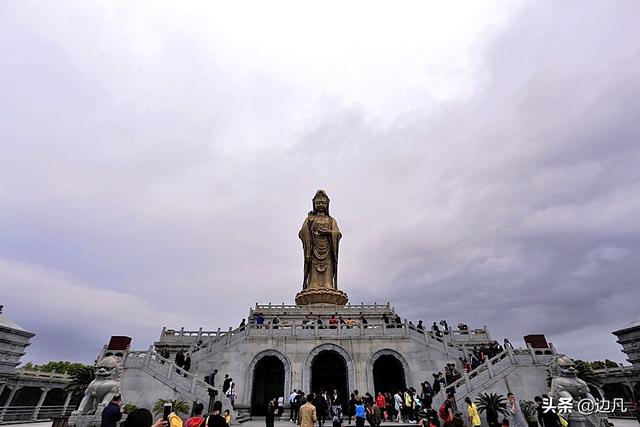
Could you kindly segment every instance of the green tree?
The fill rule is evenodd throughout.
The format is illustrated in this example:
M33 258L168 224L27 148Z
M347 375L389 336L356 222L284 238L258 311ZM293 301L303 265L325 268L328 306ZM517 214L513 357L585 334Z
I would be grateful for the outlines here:
M588 383L593 383L595 379L594 373L590 363L585 361L576 359L574 362L575 364L575 368L577 372L577 377Z
M71 380L64 388L64 390L71 393L75 395L80 394L84 394L87 387L95 378L95 373L93 367L83 365L81 368L75 369L71 376Z

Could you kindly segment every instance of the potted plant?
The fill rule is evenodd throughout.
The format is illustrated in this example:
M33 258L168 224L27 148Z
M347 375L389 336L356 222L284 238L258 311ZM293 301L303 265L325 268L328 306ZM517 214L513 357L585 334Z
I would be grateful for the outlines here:
M495 427L500 425L499 418L499 414L506 416L508 415L506 407L507 400L505 396L494 393L480 393L475 400L479 413L485 413L488 425L491 427Z

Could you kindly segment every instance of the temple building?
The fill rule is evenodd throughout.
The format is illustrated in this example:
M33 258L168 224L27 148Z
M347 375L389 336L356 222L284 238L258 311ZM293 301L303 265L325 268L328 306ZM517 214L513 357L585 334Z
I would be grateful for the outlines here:
M36 335L28 331L3 314L3 306L0 306L0 423L33 420L46 420L52 417L70 413L75 408L81 396L74 396L64 390L64 386L69 383L70 379L69 375L63 374L22 369L18 368L22 358L26 353L26 349L30 344L30 339Z
M247 323L235 329L205 329L163 328L159 338L147 351L127 350L123 356L121 380L124 399L139 406L151 407L158 398L177 398L188 401L208 401L213 394L227 407L232 406L220 391L225 375L233 379L236 391L234 416L241 420L249 416L265 414L267 399L289 395L293 389L316 392L322 389L336 390L344 403L355 388L361 392L393 392L410 387L418 389L423 381L432 381L434 373L443 372L446 365L453 362L463 374L462 359L467 359L472 349L495 342L486 328L437 331L410 323L390 304L350 304L346 293L338 288L338 266L339 244L342 235L335 219L329 215L329 197L320 189L313 199L312 210L305 219L299 233L304 257L304 276L301 290L295 294L295 304L257 304L249 310ZM532 397L547 391L547 365L555 353L553 346L545 343L541 346L528 345L524 348L507 348L449 386L455 388L459 404L467 396L474 397L481 392L515 393ZM191 368L188 373L176 367L172 362L179 351L191 354ZM204 381L217 369L214 385ZM434 397L434 405L444 398L444 391ZM99 359L107 354L106 346Z

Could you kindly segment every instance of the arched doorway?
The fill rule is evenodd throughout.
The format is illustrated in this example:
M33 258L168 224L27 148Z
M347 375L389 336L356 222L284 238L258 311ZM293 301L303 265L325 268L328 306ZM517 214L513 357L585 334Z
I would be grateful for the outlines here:
M285 369L283 362L277 356L264 356L256 364L254 369L251 406L251 415L259 416L265 415L268 401L274 397L284 397Z
M322 350L313 358L311 366L311 391L315 393L325 390L331 395L336 389L342 404L345 410L348 399L347 364L344 358L338 352L331 350Z
M377 358L373 365L373 373L374 389L376 394L379 392L387 392L394 393L399 390L404 390L406 387L406 382L404 369L402 363L394 355L386 354Z
M43 392L40 387L27 386L29 387L22 387L17 390L11 402L9 402L9 406L36 406Z

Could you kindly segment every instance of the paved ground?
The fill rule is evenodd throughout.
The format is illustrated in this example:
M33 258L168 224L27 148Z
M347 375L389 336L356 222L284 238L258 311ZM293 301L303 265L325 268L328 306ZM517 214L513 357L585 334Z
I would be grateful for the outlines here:
M610 420L614 425L616 427L638 427L639 425L637 421L633 419L627 419L611 418ZM13 424L13 425L23 427L47 427L51 426L52 422L36 422L38 423L33 423ZM265 424L264 420L256 421L249 421L241 425L244 427L264 427ZM295 425L287 421L275 421L275 427L291 427ZM402 426L405 424L389 423L384 422L381 426L398 427ZM342 427L348 427L348 424L344 423ZM415 427L415 424L409 424L407 425ZM350 425L353 427L354 424Z

